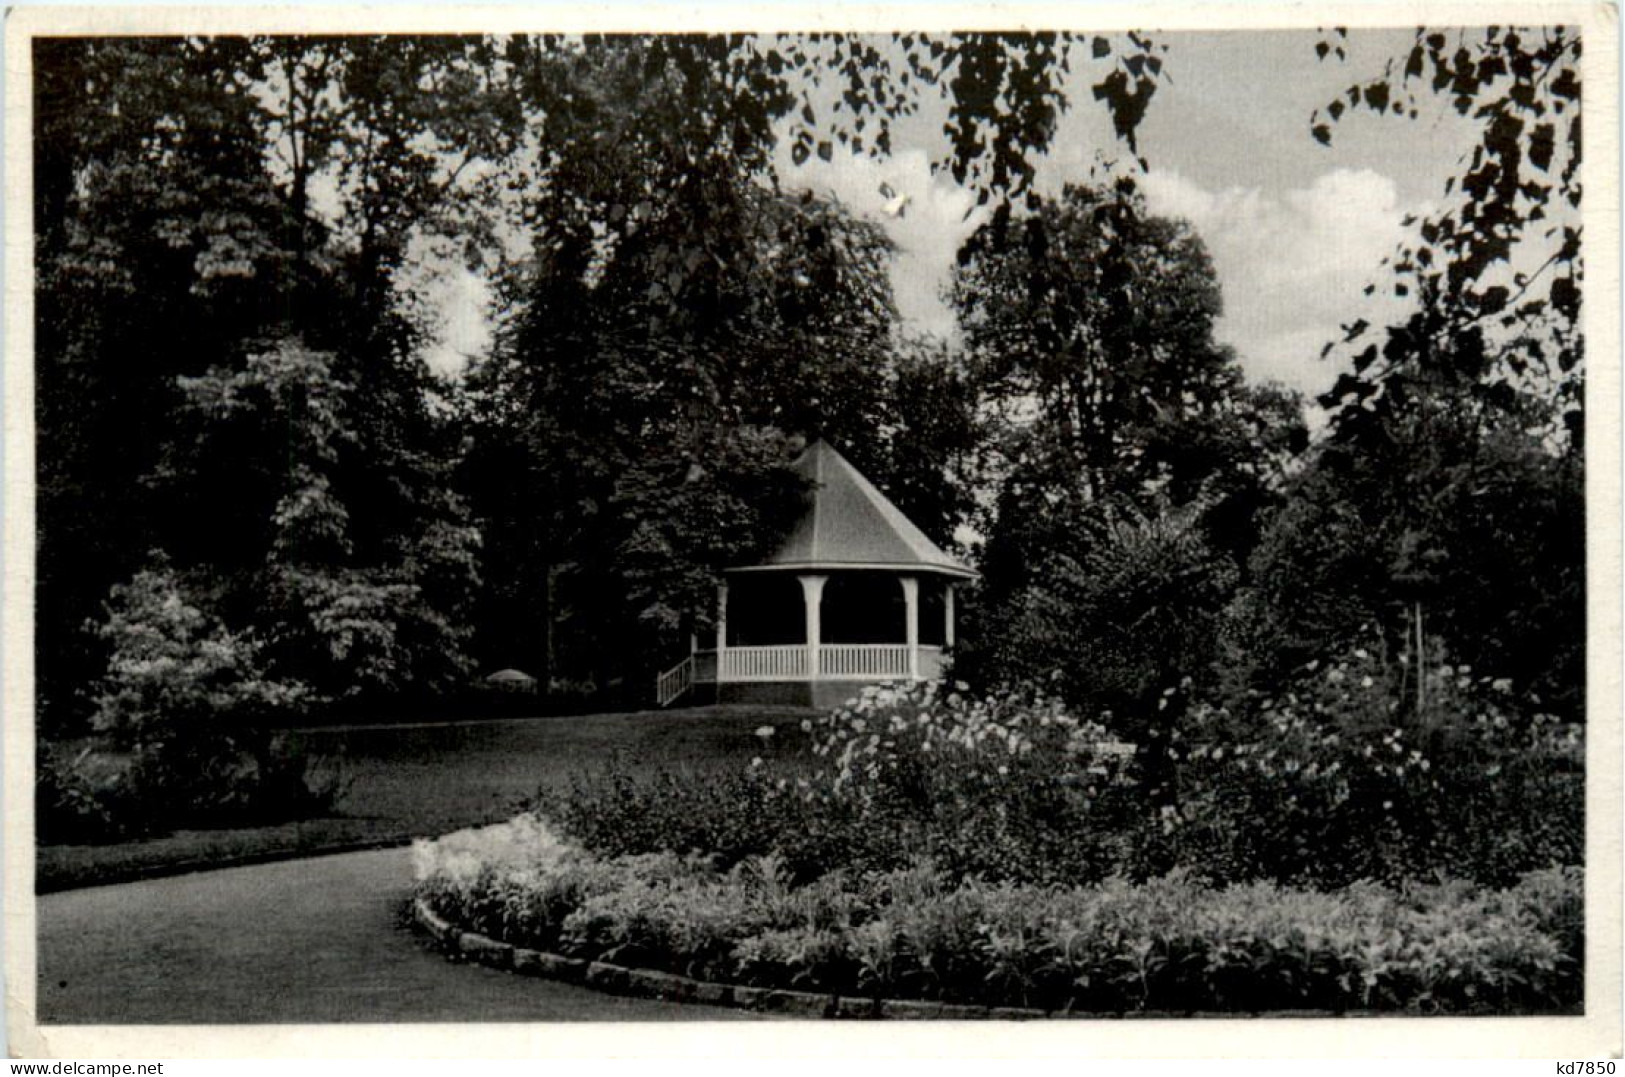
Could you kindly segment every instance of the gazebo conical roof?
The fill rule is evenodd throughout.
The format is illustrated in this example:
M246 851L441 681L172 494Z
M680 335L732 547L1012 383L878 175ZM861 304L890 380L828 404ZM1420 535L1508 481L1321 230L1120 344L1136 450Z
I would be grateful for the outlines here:
M959 578L973 578L978 574L939 548L867 479L831 446L821 440L813 442L792 465L795 471L811 482L806 509L777 550L761 563L733 571L872 569L934 573Z

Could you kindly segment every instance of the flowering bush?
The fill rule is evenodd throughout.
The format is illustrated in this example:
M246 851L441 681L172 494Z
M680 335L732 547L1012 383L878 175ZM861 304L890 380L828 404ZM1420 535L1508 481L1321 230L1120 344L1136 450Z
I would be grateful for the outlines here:
M599 774L581 776L565 796L543 796L538 806L568 834L598 853L702 852L729 866L749 856L776 854L794 880L806 881L840 865L856 870L891 870L925 854L955 875L1043 882L1078 882L1106 877L1134 854L1140 812L1132 775L1133 747L1112 741L1101 725L1079 721L1054 700L1012 692L977 700L958 686L922 685L870 687L847 707L802 723L810 749L798 759L781 752L742 771L693 776L656 769L644 772L615 760Z
M1267 878L1336 886L1361 878L1397 880L1445 875L1505 884L1529 869L1583 861L1583 748L1579 727L1537 712L1525 714L1504 682L1473 675L1463 667L1439 666L1427 678L1428 707L1420 724L1402 708L1394 671L1363 649L1340 661L1312 665L1279 700L1254 700L1250 715L1203 703L1193 704L1161 749L1169 759L1170 788L1158 791L1165 856L1219 879Z
M724 869L707 858L666 853L601 858L562 838L532 816L416 846L419 895L455 923L514 943L710 979L862 997L904 997L1092 1012L1298 1009L1488 1013L1573 1011L1580 999L1579 871L1572 869L1532 873L1507 889L1485 890L1458 883L1385 887L1370 882L1321 894L1261 883L1213 889L1180 872L1136 885L1117 877L1092 886L1061 887L955 879L922 860L885 872L835 871L798 885L775 857L750 857Z
M1059 700L1009 689L986 697L972 697L965 683L922 682L915 684L868 686L847 706L803 723L804 731L814 735L813 753L834 761L833 785L878 788L912 763L925 770L959 769L971 780L987 781L993 774L1003 776L1015 762L1042 757L1071 758L1078 769L1097 774L1105 785L1114 764L1133 752L1132 746L1114 741L1103 725L1074 718Z
M616 756L596 772L578 775L564 794L542 790L535 806L574 840L603 855L623 855L660 852L701 853L729 866L751 856L777 853L793 876L804 882L836 864L885 864L899 855L889 821L863 815L851 798L831 795L761 764L742 770L719 770L698 776Z
M869 687L848 706L803 724L813 740L812 751L827 767L800 784L828 800L845 800L862 819L887 819L901 840L889 867L922 853L956 875L1041 882L1079 882L1100 879L1122 868L1135 847L1139 797L1134 780L1134 746L1114 740L1103 725L1074 717L1058 699L1014 689L974 698L965 684L924 684Z

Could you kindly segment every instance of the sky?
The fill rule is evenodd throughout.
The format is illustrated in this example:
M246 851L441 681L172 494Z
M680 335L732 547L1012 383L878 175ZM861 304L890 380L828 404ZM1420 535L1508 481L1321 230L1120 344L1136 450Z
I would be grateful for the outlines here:
M1139 178L1152 212L1187 219L1209 248L1226 304L1215 335L1235 348L1249 380L1279 382L1313 395L1329 387L1339 370L1319 357L1321 346L1357 316L1381 324L1384 303L1361 294L1403 235L1402 219L1430 209L1472 139L1472 128L1443 113L1414 120L1347 113L1327 148L1309 136L1309 114L1354 83L1381 73L1385 61L1409 47L1411 31L1351 31L1346 62L1316 60L1314 32L1161 33L1156 40L1168 43L1165 75L1140 130L1140 148L1151 168ZM911 329L950 337L954 319L940 297L957 248L981 218L965 219L973 198L945 176L931 176L930 163L944 148L935 130L939 114L894 131L895 154L885 161L841 157L796 168L783 151L780 172L786 186L833 194L855 211L882 220L901 250L893 276L900 312ZM1060 124L1055 145L1039 169L1039 189L1054 193L1066 182L1086 179L1099 151L1119 152L1105 112L1089 94L1090 70L1072 78L1073 108ZM882 182L909 199L901 219L886 216Z
M1339 335L1339 325L1363 317L1377 325L1397 312L1362 294L1404 234L1402 219L1431 209L1473 138L1473 129L1442 109L1413 120L1347 112L1327 148L1309 136L1309 114L1357 82L1380 74L1386 62L1409 48L1411 30L1350 31L1346 61L1316 59L1316 31L1164 33L1154 37L1168 45L1162 81L1139 131L1140 149L1150 168L1138 178L1152 212L1187 220L1209 248L1225 302L1215 335L1234 348L1250 381L1277 381L1311 396L1328 388L1339 372L1335 362L1319 359L1322 345ZM944 150L941 109L926 108L893 128L894 153L881 161L837 151L833 160L794 165L784 144L775 163L784 187L835 196L853 212L882 222L899 248L892 279L900 313L908 330L951 338L954 318L941 298L959 245L979 221L972 195L929 167ZM1102 151L1126 156L1089 88L1099 69L1075 69L1067 94L1074 103L1038 171L1039 190L1054 194L1067 182L1086 180ZM443 340L430 362L451 369L489 344L484 289L476 279L456 275L428 283L445 315ZM888 214L883 185L908 199L901 215Z

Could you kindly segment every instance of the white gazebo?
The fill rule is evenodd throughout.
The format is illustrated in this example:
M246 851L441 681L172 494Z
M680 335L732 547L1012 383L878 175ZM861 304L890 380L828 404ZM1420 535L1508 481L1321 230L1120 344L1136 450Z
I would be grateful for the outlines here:
M696 637L689 657L658 678L657 698L665 706L693 688L724 702L780 702L830 706L844 701L866 682L931 679L941 672L943 651L954 645L954 587L977 574L941 550L831 446L821 440L809 446L791 466L810 483L805 511L777 550L761 563L728 569L720 582L714 647L701 648Z

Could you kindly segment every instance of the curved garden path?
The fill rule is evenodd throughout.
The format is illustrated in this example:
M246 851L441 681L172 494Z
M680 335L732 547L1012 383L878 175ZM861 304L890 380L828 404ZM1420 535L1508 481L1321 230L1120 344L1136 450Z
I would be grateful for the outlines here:
M410 886L410 850L395 848L212 871L41 896L38 900L39 1021L43 1024L258 1023L627 1020L735 1020L756 1017L743 1011L610 996L574 986L513 975L474 964L451 963L402 925L401 910Z

